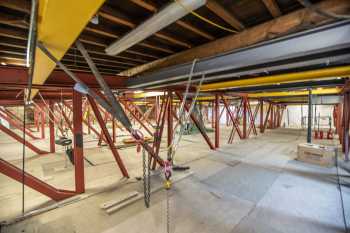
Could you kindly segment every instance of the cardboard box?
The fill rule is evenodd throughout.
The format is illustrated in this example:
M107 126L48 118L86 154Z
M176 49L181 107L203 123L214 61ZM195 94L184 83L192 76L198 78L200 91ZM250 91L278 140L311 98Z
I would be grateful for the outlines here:
M298 155L297 159L301 161L318 165L327 167L331 167L335 165L335 159L337 148L332 146L316 145L318 144L316 144L303 143L298 145Z

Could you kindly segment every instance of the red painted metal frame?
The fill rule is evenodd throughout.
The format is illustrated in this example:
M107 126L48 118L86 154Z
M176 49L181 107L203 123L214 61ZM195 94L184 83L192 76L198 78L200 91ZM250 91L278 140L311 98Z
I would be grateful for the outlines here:
M262 133L264 133L267 125L270 113L272 113L272 108L273 104L271 103L269 103L269 105L266 116L265 117L264 123L262 129Z
M92 124L85 119L83 119L83 123L89 127L96 135L99 139L100 136L100 134L92 125ZM72 107L64 101L63 100L63 104L69 109L70 109L71 113L73 111ZM106 142L107 143L104 138L102 140ZM69 119L69 116L68 117Z
M264 117L264 102L261 98L261 100L259 100L260 106L260 123L259 125L260 133L263 133Z
M343 130L342 129L343 137L343 149L345 156L345 161L349 161L349 131L350 115L350 111L349 107L350 103L350 94L349 92L345 92L344 95L343 114L342 120Z
M153 132L142 122L135 112L133 112L129 105L127 101L120 101L123 105L126 111L128 111L137 122L149 133L149 135L153 136Z
M246 97L243 97L243 114L242 112L243 116L242 122L243 130L242 128L243 134L243 139L247 139L248 135L247 134L247 103L248 101Z
M219 94L215 94L215 126L215 148L219 148L220 144L220 118L221 114L219 114L220 109L220 103Z
M169 101L168 105L167 118L167 145L169 149L168 150L168 157L172 154L170 146L171 145L173 138L173 110L172 112L173 106L173 95L171 91L169 91L168 94Z
M102 117L100 113L97 105L92 97L88 96L87 97L88 99L96 118L98 123L99 123L100 127L102 130L107 142L118 165L124 177L129 177L128 173L120 156L115 146L106 126L103 121Z
M248 103L248 110L250 118L250 124L248 130L248 136L249 136L252 129L253 129L254 134L257 135L257 129L256 131L255 121L258 111L259 111L260 103L257 104L254 111L254 114L252 114L251 106L249 102Z
M58 201L74 196L76 193L72 191L57 189L54 187L48 184L33 176L26 172L23 173L22 170L0 158L0 172L5 175L17 181L22 183L23 180L25 185L47 196L56 201ZM23 175L24 173L24 179L23 179Z
M212 143L210 139L203 128L201 127L199 122L195 115L192 113L191 112L190 116L192 120L204 138L210 148L210 149L214 150L215 148L215 147ZM181 103L183 100L183 99L180 93L176 92L175 92ZM184 105L184 107L187 112L189 111L189 108L186 102Z
M20 136L15 133L1 124L0 125L0 130L17 141L23 144L30 149L36 153L41 155L46 154L49 152L41 150L26 140L26 141Z
M22 124L15 119L11 118L10 115L1 108L0 109L0 117L4 119L10 123L10 125L14 127L23 132L23 128L26 135L33 139L39 139L39 138L32 134L33 133L26 128L24 129Z
M81 93L77 92L78 91L73 90L73 123L74 147L73 145L75 175L75 188L77 193L84 193L85 191L84 165L83 142L82 119L82 97Z
M7 114L7 115L13 119L22 127L23 127L23 122L21 118L16 115L16 114L5 108L3 109ZM28 128L28 126L26 126L26 129L30 131L31 132L35 132L34 130L30 128L30 124Z
M41 133L41 138L44 139L45 139L45 130L46 116L45 112L42 110L40 113L40 117Z
M166 115L168 109L169 99L169 95L166 99L165 101L163 97L162 105L159 114L160 114L158 123L157 124L157 129L155 134L154 137L153 149L155 150L155 154L158 155L159 155L160 146L163 134L164 127L165 123ZM154 160L153 162L152 169L155 169L156 167L156 161Z
M49 124L50 140L50 153L55 153L55 129L54 122L51 120L49 120ZM54 103L55 102L51 101L49 103L50 112L49 110L49 118L52 119L54 118L53 111L54 113Z
M58 107L59 105L60 110L64 120L65 120L65 122L72 133L74 132L73 127L70 120L67 115L65 111L64 110L63 105L62 107L59 103Z
M223 102L227 112L228 112L232 123L233 124L232 133L231 133L229 141L232 141L233 137L233 132L235 132L234 129L236 130L241 140L242 138L243 140L243 135L241 131L237 122L237 120L233 114L226 100L222 94L221 97L221 98ZM240 108L237 109L237 115L235 116L238 116L239 110Z

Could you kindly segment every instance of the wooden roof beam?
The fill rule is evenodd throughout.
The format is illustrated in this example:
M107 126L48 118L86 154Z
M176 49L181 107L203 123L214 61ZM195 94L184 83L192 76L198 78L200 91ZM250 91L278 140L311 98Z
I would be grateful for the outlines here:
M189 23L186 22L182 20L179 20L175 22L175 23L183 28L192 32L205 38L209 40L213 40L216 38L203 30L197 28ZM130 0L130 1L139 6L147 10L153 12L151 13L156 13L158 10L156 6L148 2L146 2L143 0Z
M146 71L154 70L193 61L193 59L198 59L213 56L240 48L246 47L257 43L284 35L292 31L302 30L307 25L317 25L332 21L334 19L317 14L312 10L307 8L303 8L280 17L245 30L239 33L227 36L182 52L172 55L168 57L159 59L149 63L124 71L119 75L133 76ZM346 0L326 0L314 5L321 10L338 14L349 14L350 10L350 1Z
M274 0L262 0L264 4L269 11L271 15L275 18L276 18L282 15L281 11L276 1Z
M8 8L14 10L29 14L30 12L30 3L29 1L17 0L1 0L0 2L0 6Z
M126 62L132 62L133 64L140 63L145 63L150 61L148 60L147 60L135 57L128 57L119 55L113 56L106 55L103 48L92 46L85 44L84 46L92 57L97 59L99 58L110 61L120 61L116 59L121 59ZM26 43L26 39L11 39L7 37L0 37L0 46L6 46L15 49L17 48L26 49L27 45ZM66 54L75 56L76 54L80 54L74 47L70 48ZM0 33L1 35L1 31L0 29Z
M222 6L215 0L208 0L206 6L207 8L218 16L234 28L239 31L241 31L245 28L243 24L233 15Z

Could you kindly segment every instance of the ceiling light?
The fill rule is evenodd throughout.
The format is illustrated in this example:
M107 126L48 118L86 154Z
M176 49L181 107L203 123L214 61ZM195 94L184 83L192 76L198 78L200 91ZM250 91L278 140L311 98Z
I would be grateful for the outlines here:
M206 4L206 0L178 0L181 2L173 2L168 5L150 18L142 23L132 31L113 43L109 46L105 50L108 55L116 55L122 52L136 44L142 41L155 33L159 31L191 12Z
M1 62L0 64L4 66L8 64L5 62Z

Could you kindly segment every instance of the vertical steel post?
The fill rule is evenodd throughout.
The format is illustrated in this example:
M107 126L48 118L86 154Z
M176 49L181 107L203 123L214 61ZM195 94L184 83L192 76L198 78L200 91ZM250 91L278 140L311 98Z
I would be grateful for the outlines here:
M219 104L219 94L215 94L215 148L219 148L220 134L220 125Z
M215 122L214 124L215 120L215 112L214 107L214 103L212 100L211 105L211 111L212 115L211 118L212 116L211 122L212 128L215 128Z
M309 89L308 98L308 120L307 137L307 143L311 143L312 135L312 93L311 89Z
M45 112L43 109L40 113L41 119L41 123L40 121L41 125L41 138L44 139L45 139L45 120L46 122L45 117Z
M171 91L168 92L169 99L167 115L167 128L168 126L167 133L167 137L168 151L168 158L172 153L171 148L169 146L171 145L173 138L173 119L172 115L173 95Z
M246 139L247 137L247 97L242 97L244 98L243 101L243 124L242 122L243 126L243 138Z
M84 168L83 145L83 141L82 120L82 95L78 92L74 90L73 91L73 120L74 142L74 155L75 177L75 189L77 193L84 193L85 191Z
M344 124L343 137L344 147L345 161L349 161L349 122L350 118L349 113L350 96L349 92L347 92L344 94L343 117L344 115L343 120Z
M264 114L264 108L263 101L262 99L258 100L260 101L260 133L263 133L264 117L263 112Z
M51 120L49 120L50 139L50 153L55 153L55 129L54 122ZM53 119L54 117L53 112L54 114L54 102L50 100L49 103L49 110L50 108L49 115L49 119Z

